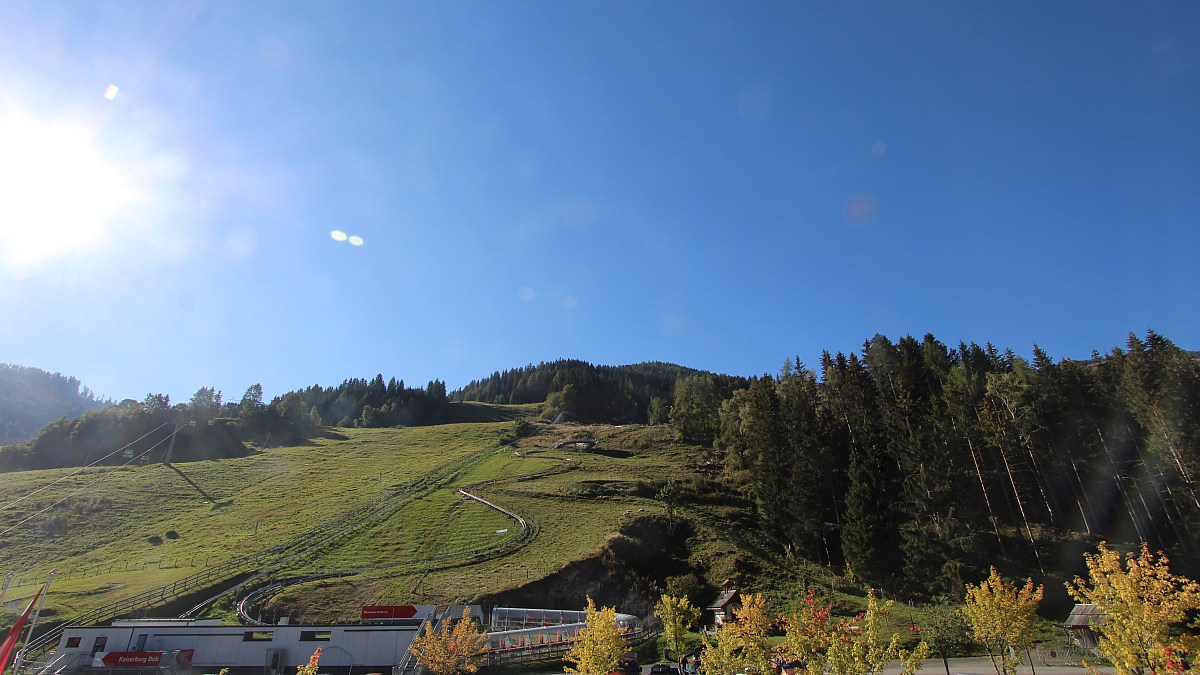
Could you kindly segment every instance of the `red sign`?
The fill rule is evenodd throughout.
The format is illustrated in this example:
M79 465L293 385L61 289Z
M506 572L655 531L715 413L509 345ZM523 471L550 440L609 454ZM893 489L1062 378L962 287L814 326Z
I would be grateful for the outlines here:
M122 667L159 667L165 652L108 652L102 656L102 662L105 667L113 668Z
M416 606L406 605L404 606L363 606L361 610L361 617L362 621L373 620L400 619L406 619L414 617L417 612Z

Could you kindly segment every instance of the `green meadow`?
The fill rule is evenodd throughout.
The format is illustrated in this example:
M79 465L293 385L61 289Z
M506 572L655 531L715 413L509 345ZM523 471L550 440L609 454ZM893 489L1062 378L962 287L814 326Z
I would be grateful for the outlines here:
M275 572L276 577L340 574L335 578L290 586L275 601L329 620L352 620L363 603L450 602L517 587L550 575L572 561L597 553L622 525L642 515L663 514L663 505L652 497L663 481L691 477L689 452L666 427L545 425L512 444L513 419L533 416L538 406L454 405L443 425L388 429L333 429L303 445L261 449L241 458L180 464L0 473L0 494L6 531L0 542L0 569L15 572L5 606L17 612L53 568L58 570L43 615L66 617L158 587L246 555L302 540L317 527L346 521L371 502L388 505L380 515ZM437 469L469 457L476 460L426 490L410 495L403 488ZM529 521L534 536L525 538L514 518L458 493L464 489ZM576 438L596 438L600 446L591 452L572 445L555 450L555 443ZM504 555L485 555L499 545Z

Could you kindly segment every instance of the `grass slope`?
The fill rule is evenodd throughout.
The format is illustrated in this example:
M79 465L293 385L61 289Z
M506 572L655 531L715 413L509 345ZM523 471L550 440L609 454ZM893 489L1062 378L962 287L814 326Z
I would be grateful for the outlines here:
M481 423L395 429L343 429L302 446L268 449L247 457L175 465L22 472L0 475L0 501L4 530L0 537L0 569L16 572L5 603L11 612L32 595L51 567L60 570L43 614L72 614L185 577L202 567L289 541L321 523L334 520L391 487L415 479L445 462L496 444L505 423Z

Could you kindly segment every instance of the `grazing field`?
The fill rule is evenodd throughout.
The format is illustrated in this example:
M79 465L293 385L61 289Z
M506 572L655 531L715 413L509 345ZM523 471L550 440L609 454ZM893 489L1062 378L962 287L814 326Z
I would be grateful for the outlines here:
M664 513L655 495L667 480L691 478L689 452L666 427L541 425L513 444L513 420L537 413L537 406L500 406L467 403L454 405L446 417L465 421L425 427L385 429L334 429L302 446L263 449L241 458L177 464L0 474L0 495L7 531L0 540L0 569L16 572L6 607L16 612L53 567L59 570L44 615L67 616L163 585L241 556L303 539L312 528L347 517L355 510L461 458L474 460L415 496L397 497L393 509L275 573L276 578L337 573L341 576L291 586L267 602L266 611L281 607L311 618L353 620L361 604L454 601L519 587L557 572L573 561L596 555L622 526L639 517ZM527 519L535 536L523 537L518 520L458 493L461 488ZM575 439L595 439L595 448L555 444ZM474 555L505 542L510 544L501 556Z
M264 616L295 615L297 606L316 607L306 617L330 620L355 616L364 597L377 602L445 602L462 601L531 583L561 570L568 563L597 554L621 527L639 516L663 515L663 505L653 497L664 481L692 477L686 446L680 446L667 427L544 425L532 435L494 453L437 492L402 510L386 522L365 530L306 565L304 572L358 571L340 579L324 579L290 587L269 603ZM463 488L529 520L537 532L532 542L506 556L463 564L455 561L408 565L403 562L480 548L517 532L514 521L456 493ZM588 452L571 446L555 449L556 443L574 438L596 438L599 446Z
M262 450L247 457L173 465L0 473L0 502L6 531L0 539L0 569L16 572L6 600L10 611L33 594L51 568L59 569L44 614L71 614L164 584L244 554L282 544L432 470L441 464L496 445L499 436L510 424L496 422L393 429L336 429L306 445Z

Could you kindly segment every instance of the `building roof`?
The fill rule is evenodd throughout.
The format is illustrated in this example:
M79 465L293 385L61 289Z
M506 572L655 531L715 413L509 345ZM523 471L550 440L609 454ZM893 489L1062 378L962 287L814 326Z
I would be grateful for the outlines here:
M1076 604L1063 625L1068 628L1074 628L1089 627L1100 623L1106 615L1097 605L1091 604Z
M723 610L732 602L737 598L739 592L735 588L721 593L714 601L710 603L706 610Z

